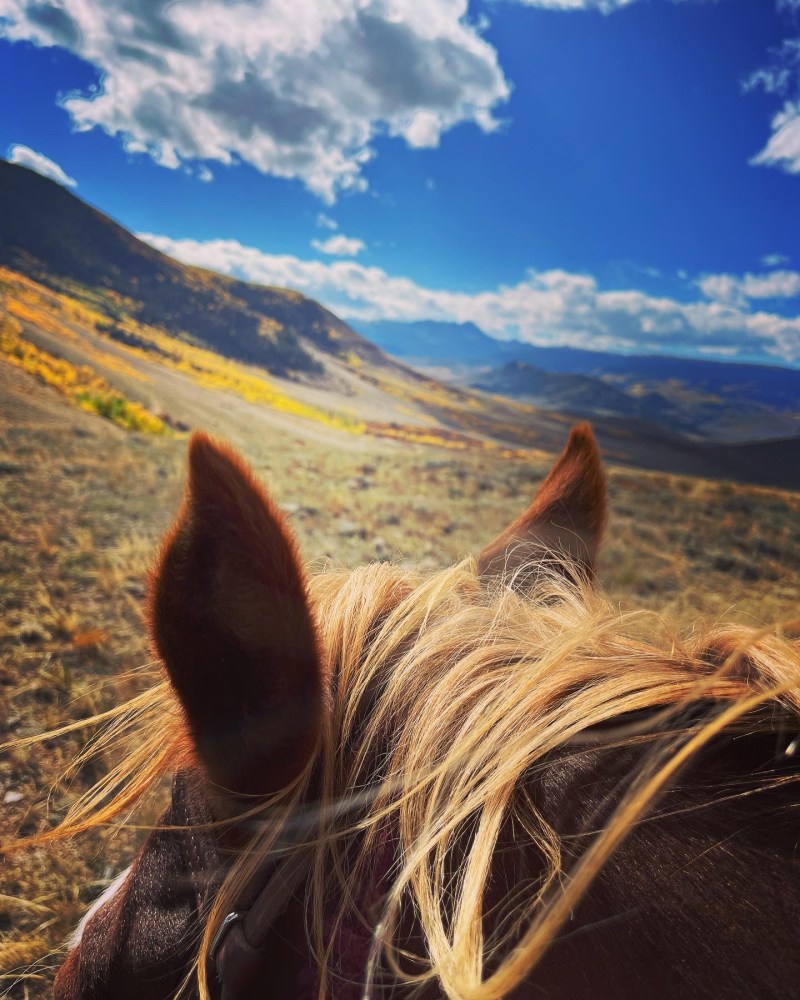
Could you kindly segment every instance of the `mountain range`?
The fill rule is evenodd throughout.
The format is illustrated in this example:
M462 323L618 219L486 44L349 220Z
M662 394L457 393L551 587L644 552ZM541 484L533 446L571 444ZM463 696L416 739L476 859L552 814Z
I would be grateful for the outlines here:
M320 304L292 290L260 286L171 260L53 181L0 160L0 360L66 393L73 404L143 427L155 419L168 428L213 427L224 410L223 433L233 418L246 430L313 435L334 449L345 446L341 434L365 434L403 445L494 451L526 459L560 450L566 426L577 417L591 416L607 459L640 468L800 488L800 444L796 420L800 374L788 370L677 359L638 358L496 341L472 324L362 324L359 333Z
M388 353L441 379L532 402L542 407L591 417L606 415L647 420L667 430L703 439L745 442L790 436L800 431L800 369L668 356L626 355L560 346L541 346L515 341L500 341L485 334L474 323L412 322L359 323L357 329Z

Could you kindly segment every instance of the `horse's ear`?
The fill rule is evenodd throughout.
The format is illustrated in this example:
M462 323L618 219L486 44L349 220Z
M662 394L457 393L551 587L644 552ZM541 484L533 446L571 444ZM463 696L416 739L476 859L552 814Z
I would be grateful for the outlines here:
M530 507L513 523L482 551L478 559L478 571L483 578L506 574L511 575L520 570L547 561L569 572L576 568L580 576L594 577L597 557L607 515L607 494L606 479L598 447L590 424L583 423L573 427L564 450L539 489Z
M322 698L322 680L315 633L295 544L280 514L242 460L233 451L202 434L194 434L189 447L189 477L183 508L165 542L150 581L149 614L151 637L184 710L193 745L209 779L218 786L240 794L264 794L280 789L297 775L309 759L319 733Z

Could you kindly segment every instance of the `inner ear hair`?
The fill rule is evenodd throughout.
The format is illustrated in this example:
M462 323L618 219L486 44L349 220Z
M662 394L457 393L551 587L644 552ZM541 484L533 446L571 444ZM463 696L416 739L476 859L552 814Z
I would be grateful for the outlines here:
M212 783L238 794L264 794L282 788L304 768L317 739L320 723L322 681L315 631L295 542L283 516L239 456L230 448L198 433L190 442L188 483L182 511L165 541L150 583L149 619L153 643L182 706L197 756Z

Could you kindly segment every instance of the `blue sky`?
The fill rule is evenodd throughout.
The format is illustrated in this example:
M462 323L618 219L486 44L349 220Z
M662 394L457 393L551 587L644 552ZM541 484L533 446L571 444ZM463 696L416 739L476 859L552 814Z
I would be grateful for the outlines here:
M800 0L475 0L218 0L85 0L0 0L0 154L48 173L167 253L248 279L299 288L353 322L378 318L474 321L493 336L588 347L800 363Z

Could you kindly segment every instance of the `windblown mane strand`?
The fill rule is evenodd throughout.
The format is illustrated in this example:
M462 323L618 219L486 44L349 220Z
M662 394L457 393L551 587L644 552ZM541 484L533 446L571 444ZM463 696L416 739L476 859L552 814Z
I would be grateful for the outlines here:
M365 817L323 824L318 844L315 888L310 901L310 933L323 968L334 941L322 900L342 898L339 924L358 901L390 825L401 847L372 948L387 950L397 971L421 982L437 977L448 996L501 997L522 980L559 929L558 915L574 905L618 840L646 811L678 767L718 732L770 699L796 713L800 651L781 637L736 626L698 626L684 639L666 619L648 611L624 614L590 587L537 568L537 589L523 595L502 581L487 590L476 577L474 562L468 561L427 579L385 563L311 579L310 590L334 693L330 723L319 754L324 779L321 814L368 788L372 797ZM665 742L620 807L615 821L598 838L595 852L558 907L551 905L550 887L563 875L558 837L534 811L516 817L547 859L550 868L495 942L490 981L486 981L481 908L501 827L517 807L515 796L524 778L585 731L636 713L675 711L693 702L730 704L725 714ZM393 936L411 899L430 960L403 961L393 949ZM244 863L216 904L206 939L250 876L254 863ZM455 882L447 859L469 827L470 850ZM341 846L354 827L363 832L358 856L344 859ZM659 732L638 736L655 740Z
M373 940L373 969L382 952L399 973L422 983L437 978L447 997L503 997L530 972L621 837L647 813L677 769L719 731L768 702L797 716L800 650L796 641L734 625L697 625L687 636L654 612L623 613L589 585L537 567L533 591L521 592L502 579L487 587L469 560L428 578L385 563L319 575L309 580L309 593L332 694L321 741L306 769L285 789L248 810L256 831L229 873L210 913L198 962L201 996L208 998L204 957L216 928L269 852L274 851L315 790L318 815L307 836L315 845L314 874L309 884L308 931L323 983L334 974L332 952L337 928L364 904L364 890L389 831L397 846ZM526 781L589 729L606 726L613 742L615 720L694 704L720 703L724 710L674 739L664 740L574 871L565 871L560 840L526 796ZM171 724L166 742L164 719L179 720L180 710L171 689L162 682L114 712L110 726L93 743L90 754L126 751L119 765L74 807L60 828L44 837L66 836L120 817L186 757L182 726ZM483 942L483 908L498 840L510 818L529 836L546 863L544 873L526 897L505 905L492 942ZM395 938L411 904L428 954L410 961ZM466 842L470 846L460 871L454 874L450 856ZM341 898L339 913L327 912L325 899ZM661 738L643 731L622 741ZM566 887L558 896L550 891L558 881Z

